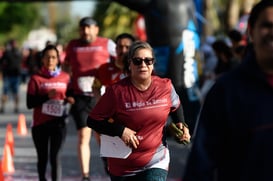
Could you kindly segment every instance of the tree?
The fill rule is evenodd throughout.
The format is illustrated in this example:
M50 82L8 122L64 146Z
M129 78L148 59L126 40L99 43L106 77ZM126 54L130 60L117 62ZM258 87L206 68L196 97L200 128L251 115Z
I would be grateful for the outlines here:
M94 13L94 18L98 21L100 28L100 33L101 35L106 37L113 38L114 39L118 34L126 32L129 33L133 34L133 30L134 22L137 16L137 13L124 6L120 5L120 4L109 1L99 1L97 4L96 9Z
M19 41L23 40L29 31L31 29L36 26L41 19L40 18L39 11L39 7L37 3L11 3L3 2L5 3L0 3L0 20L1 24L0 29L0 41L2 45L6 40L10 38L14 38L18 40Z
M239 19L241 15L249 13L254 4L255 3L256 3L261 0L204 0L204 16L207 21L206 22L204 29L203 36L205 37L209 35L213 35L226 34L229 30L233 29L238 22Z

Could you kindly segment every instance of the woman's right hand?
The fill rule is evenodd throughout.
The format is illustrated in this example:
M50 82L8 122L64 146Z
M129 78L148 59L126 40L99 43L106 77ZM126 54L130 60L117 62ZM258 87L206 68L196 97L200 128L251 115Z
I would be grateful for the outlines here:
M121 137L121 138L127 146L132 147L130 148L134 148L136 149L138 147L139 143L139 141L136 135L136 132L132 130L129 128L125 127L125 128Z
M56 89L51 89L50 91L49 89L48 95L49 99L53 99L56 95L57 93Z

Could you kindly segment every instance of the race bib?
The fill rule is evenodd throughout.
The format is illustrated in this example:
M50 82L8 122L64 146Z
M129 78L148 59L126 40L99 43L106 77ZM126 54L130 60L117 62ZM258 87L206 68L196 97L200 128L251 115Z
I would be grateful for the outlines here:
M53 116L59 117L63 116L65 108L63 104L63 101L57 100L50 100L46 102L42 105L42 113Z
M94 82L94 79L96 79L92 76L82 76L84 77L79 77L78 80L78 87L79 87L81 91L86 92L92 92L92 86Z

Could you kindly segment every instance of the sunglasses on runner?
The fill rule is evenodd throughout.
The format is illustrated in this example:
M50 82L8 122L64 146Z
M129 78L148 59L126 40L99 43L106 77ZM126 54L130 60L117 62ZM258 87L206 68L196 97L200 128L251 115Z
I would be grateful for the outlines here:
M145 57L147 58L145 58L136 57L132 58L132 60L133 64L137 66L142 64L143 60L144 61L146 65L150 65L154 64L154 58Z

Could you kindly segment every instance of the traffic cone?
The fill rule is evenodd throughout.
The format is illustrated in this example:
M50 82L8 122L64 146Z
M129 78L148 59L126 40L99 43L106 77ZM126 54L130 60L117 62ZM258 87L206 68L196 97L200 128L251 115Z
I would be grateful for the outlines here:
M4 173L11 174L15 172L13 160L11 153L11 150L9 145L7 144L5 144L4 149L4 151L2 161L2 170Z
M18 135L24 136L27 135L27 132L26 119L24 114L19 114L18 118L17 131Z
M10 147L12 156L14 156L14 139L13 135L12 126L11 124L7 124L6 132L5 143L6 145L7 143Z
M0 159L0 181L4 181L4 175L2 169L2 163Z

